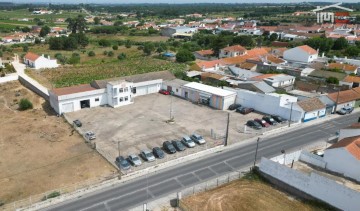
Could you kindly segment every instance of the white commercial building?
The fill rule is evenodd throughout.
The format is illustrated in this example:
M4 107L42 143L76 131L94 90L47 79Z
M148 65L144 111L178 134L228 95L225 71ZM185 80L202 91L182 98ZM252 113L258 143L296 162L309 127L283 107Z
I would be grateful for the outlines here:
M284 51L283 56L284 59L290 62L309 63L313 61L318 58L318 52L312 48L306 45L302 45L304 46L300 46Z
M37 69L48 68L55 68L59 67L59 64L57 64L57 60L55 59L50 59L50 56L46 57L43 56L45 55L40 56L34 53L30 52L28 52L24 57L24 64L31 68Z
M104 105L108 105L114 108L130 104L134 102L134 97L148 94L157 93L161 88L163 80L171 80L175 78L169 71L161 71L160 72L156 72L130 76L106 80L96 80L88 84L80 85L71 87L57 88L49 91L50 104L58 114L76 111L85 108L89 108Z

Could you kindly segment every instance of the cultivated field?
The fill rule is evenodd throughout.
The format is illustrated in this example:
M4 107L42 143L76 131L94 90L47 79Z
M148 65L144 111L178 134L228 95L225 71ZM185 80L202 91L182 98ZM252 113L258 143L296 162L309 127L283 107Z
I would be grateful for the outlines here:
M269 210L273 211L296 210L300 211L322 210L321 208L311 206L295 199L273 188L269 185L260 181L255 181L244 179L240 179L215 189L184 198L182 202L190 211L201 211L205 210L210 211L238 211Z
M32 195L41 193L65 186L67 186L87 180L94 180L112 175L114 168L107 162L95 151L88 147L84 142L82 138L63 118L55 116L51 111L45 100L36 95L21 85L17 82L6 83L0 85L0 193L0 201L7 203L21 199L27 198ZM25 111L18 111L18 103L21 98L27 98L34 104L34 109Z

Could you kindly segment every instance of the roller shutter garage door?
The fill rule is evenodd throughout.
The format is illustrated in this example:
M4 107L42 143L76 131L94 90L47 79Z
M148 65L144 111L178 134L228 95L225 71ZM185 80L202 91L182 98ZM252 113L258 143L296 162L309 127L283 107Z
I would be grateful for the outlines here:
M148 94L155 93L157 93L158 88L157 90L157 84L155 85L149 85L148 88Z
M61 112L64 113L73 112L74 110L74 103L72 102L70 103L62 104L61 108Z

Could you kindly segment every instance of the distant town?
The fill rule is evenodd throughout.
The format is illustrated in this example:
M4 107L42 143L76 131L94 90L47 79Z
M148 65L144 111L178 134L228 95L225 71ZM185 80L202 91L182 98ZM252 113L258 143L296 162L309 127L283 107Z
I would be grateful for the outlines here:
M0 210L182 210L186 211L221 210L357 210L360 199L360 46L360 3L323 3L308 2L285 4L142 4L34 4L0 3L0 4L0 152Z

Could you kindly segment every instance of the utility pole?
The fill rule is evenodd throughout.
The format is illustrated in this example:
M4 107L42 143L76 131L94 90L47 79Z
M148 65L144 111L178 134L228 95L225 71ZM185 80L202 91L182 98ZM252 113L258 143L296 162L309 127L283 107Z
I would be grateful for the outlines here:
M260 136L257 140L256 148L254 162L253 167L255 167L257 158L258 149L260 138Z
M173 116L172 118L173 114L173 97L171 93L170 94L171 101L170 104L170 120L172 120Z
M120 141L118 141L118 156L120 156Z
M224 147L225 146L229 145L228 144L228 135L229 127L230 113L228 113L227 121L226 132Z
M338 91L336 101L335 108L334 112L336 113L338 102L340 89L338 86Z
M291 104L290 115L288 127L292 126L291 125L292 117L293 103L293 101Z

